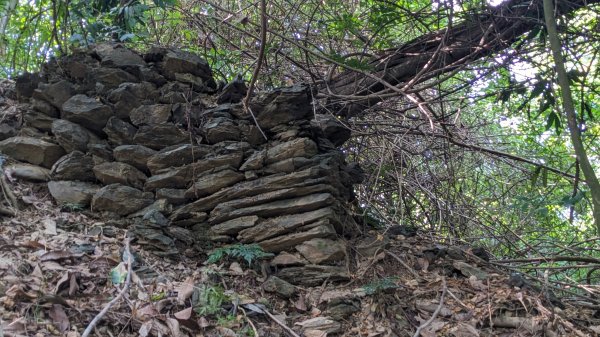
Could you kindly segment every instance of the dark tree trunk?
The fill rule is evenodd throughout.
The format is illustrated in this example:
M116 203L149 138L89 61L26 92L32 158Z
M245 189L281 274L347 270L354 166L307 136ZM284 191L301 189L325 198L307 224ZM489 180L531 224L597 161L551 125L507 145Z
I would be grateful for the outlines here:
M383 83L383 81L400 88L408 84L412 86L431 78L454 70L477 59L496 53L506 48L534 29L543 29L544 23L542 0L512 0L495 7L489 7L483 11L474 15L468 20L449 28L421 36L396 49L388 50L370 62L372 69L371 74L377 78L366 76L362 73L347 70L332 79L328 84L329 89L323 88L324 93L333 94L332 103L353 101L338 112L342 115L352 114L383 100L380 95L391 92ZM567 14L587 5L600 2L600 0L574 0L559 2L558 14ZM344 96L359 96L352 100Z

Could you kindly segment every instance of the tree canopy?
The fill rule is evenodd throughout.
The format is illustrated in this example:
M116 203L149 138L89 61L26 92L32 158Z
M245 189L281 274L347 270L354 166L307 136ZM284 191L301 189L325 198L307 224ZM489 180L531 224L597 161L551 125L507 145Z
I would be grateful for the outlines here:
M358 162L369 177L358 190L357 211L370 226L384 227L390 224L410 224L452 240L459 238L484 245L497 256L517 257L565 253L561 247L573 242L581 242L573 252L598 256L597 246L589 244L600 228L600 196L597 187L600 164L600 112L598 52L600 48L600 21L598 1L511 0L507 1L355 0L254 1L238 0L69 0L4 1L0 1L0 76L13 78L22 73L36 71L50 58L101 41L118 41L142 50L154 45L179 46L201 54L210 64L218 80L231 81L239 75L261 90L303 82L313 86L315 112L335 115L352 131L353 137L342 148L351 160ZM567 277L582 278L589 270L575 268L555 274L561 280Z

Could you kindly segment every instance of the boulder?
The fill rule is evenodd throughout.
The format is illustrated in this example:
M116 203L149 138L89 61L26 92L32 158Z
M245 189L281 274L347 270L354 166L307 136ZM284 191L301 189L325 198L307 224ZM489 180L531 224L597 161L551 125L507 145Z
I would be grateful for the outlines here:
M297 85L292 87L277 89L267 93L258 96L252 100L251 105L252 110L256 115L257 122L263 130L268 130L279 124L284 124L296 120L304 118L312 113L311 100L309 89L306 85Z
M56 118L60 117L60 113L59 109L58 109L46 101L44 100L32 98L30 101L34 110L38 111L42 113L43 113L49 117Z
M92 170L94 166L94 162L91 156L78 151L74 151L62 157L52 166L51 175L53 180L68 180L91 181L95 181L96 179Z
M160 188L156 190L156 199L166 199L170 204L175 205L179 205L183 204L189 200L185 196L186 189L164 188Z
M279 162L286 159L297 157L304 157L309 158L315 156L318 152L317 146L315 142L307 138L299 138L275 146L269 149L266 154L266 163L269 164Z
M320 264L330 262L336 262L344 259L346 252L344 244L340 241L336 241L329 239L319 238L315 238L304 242L296 247L296 250L307 260L313 264Z
M345 281L351 279L346 266L309 265L306 266L284 268L277 273L277 276L284 280L296 285L313 286L317 286L321 285L326 281L332 282Z
M86 129L75 123L62 119L57 119L52 122L51 130L56 140L65 150L67 152L77 151L86 152L90 141L94 143L100 142L98 138Z
M47 132L51 131L52 124L56 119L49 116L41 112L34 110L26 110L23 114L23 118L25 125L36 128L41 131Z
M271 276L263 283L262 288L267 292L271 293L275 293L279 296L286 299L292 297L295 293L295 287L291 284L275 276Z
M147 160L156 153L156 151L144 146L140 145L122 145L114 148L113 153L115 160L131 165L144 172L148 172Z
M92 75L100 85L100 88L97 88L97 91L101 92L105 92L112 89L116 88L123 83L128 82L139 82L138 78L131 74L121 69L113 68L99 67L94 70Z
M123 120L119 118L115 117L111 117L107 122L105 127L103 129L104 132L108 137L109 142L115 145L119 145L134 144L134 137L138 130L134 126Z
M246 216L230 220L211 227L211 229L214 233L219 234L232 235L236 234L242 230L248 228L254 227L257 223L259 221L259 217L255 215L249 215L251 216Z
M229 119L220 117L218 118L213 118L203 125L202 131L206 139L209 144L215 144L220 142L229 140L234 141L239 141L241 138L241 131L233 121Z
M210 223L215 224L238 217L249 215L257 215L261 217L274 217L292 213L306 212L325 207L333 203L335 199L330 193L320 193L289 199L279 200L260 204L253 206L237 209L227 212L211 212Z
M16 160L23 161L36 165L40 165L46 168L51 168L56 161L65 154L63 148L58 145L46 141L31 137L16 136L0 141L0 152L11 157Z
M279 252L284 250L288 250L306 241L316 238L331 238L336 236L336 232L332 225L326 220L321 220L316 223L299 228L299 232L284 235L272 238L264 241L258 242L262 249L268 252Z
M202 158L208 154L211 148L203 145L199 146L193 146L190 144L184 144L180 145L176 145L165 148L155 154L148 159L147 166L151 172L155 173L162 169L181 166L189 164Z
M86 208L90 203L94 194L99 190L99 186L87 182L73 181L50 181L48 184L49 192L58 204L69 204L78 205Z
M23 180L35 182L47 182L50 178L50 170L39 166L27 164L13 164L6 167L6 172L9 177L11 177Z
M112 109L108 106L100 102L96 99L82 94L78 94L70 98L62 105L61 114L62 118L75 123L79 124L84 127L93 131L100 132L106 126L107 122L113 115Z
M131 50L127 48L122 45L114 45L103 43L104 44L99 44L94 47L93 51L98 55L101 60L101 65L111 67L124 67L139 66L146 65L142 57Z
M142 105L131 111L129 115L132 123L137 126L144 125L158 124L162 124L166 123L170 120L171 116L171 104L154 104L152 105Z
M332 208L328 207L312 211L295 214L289 214L267 219L261 222L255 226L241 231L238 236L238 240L244 243L255 242L262 241L277 236L281 236L295 231L299 228L306 225L311 224L320 220L326 220L334 226L339 223L339 218L336 212Z
M33 97L39 99L49 102L53 106L60 109L65 102L73 95L75 91L72 84L65 80L61 80L61 81L54 83L49 84L41 83L38 85L38 89L34 90Z
M180 129L173 124L167 123L168 124L148 125L144 125L140 127L134 137L134 142L156 150L159 150L169 146L183 143L189 139L189 134Z
M112 184L103 187L96 192L92 199L92 210L97 211L108 211L123 216L130 214L152 204L154 200L152 194L136 189L132 187L119 184Z
M190 199L195 198L195 199L209 195L218 191L225 187L227 187L245 179L244 174L230 169L226 169L217 172L204 175L197 179L195 183L186 191L185 196Z
M135 188L142 189L147 178L143 172L128 164L120 162L106 162L93 167L93 172L98 180L107 185L116 183L131 186Z

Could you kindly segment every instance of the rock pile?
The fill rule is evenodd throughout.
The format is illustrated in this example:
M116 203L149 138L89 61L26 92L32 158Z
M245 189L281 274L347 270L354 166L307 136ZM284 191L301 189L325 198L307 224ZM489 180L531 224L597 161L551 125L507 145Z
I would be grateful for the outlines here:
M345 208L353 197L352 185L361 181L360 169L346 164L343 153L336 148L349 137L349 132L334 119L314 114L309 89L303 86L280 89L257 95L249 106L256 119L238 103L243 93L231 90L246 90L244 85L231 86L219 91L207 63L195 54L175 49L153 48L143 56L119 45L103 44L48 63L40 74L25 74L17 80L17 95L22 103L24 124L18 135L0 141L0 152L17 160L29 163L13 167L14 175L26 179L48 181L49 191L58 204L71 204L128 217L143 217L168 234L159 240L167 247L175 240L190 244L197 240L227 243L258 243L265 251L277 253L271 264L278 268L277 276L292 283L310 285L347 278L346 247L340 236L354 231L357 227Z

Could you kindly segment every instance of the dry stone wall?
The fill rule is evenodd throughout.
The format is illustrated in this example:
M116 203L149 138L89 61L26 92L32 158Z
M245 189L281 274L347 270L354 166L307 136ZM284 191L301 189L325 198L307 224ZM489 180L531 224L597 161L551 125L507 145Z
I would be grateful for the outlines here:
M296 284L314 285L323 282L347 279L346 248L342 236L356 231L356 225L346 209L353 196L352 185L361 181L360 169L346 163L342 152L336 148L349 137L349 131L333 119L314 114L309 89L303 86L284 88L256 95L250 105L260 129L239 103L246 89L242 82L236 81L222 88L217 87L207 63L195 54L175 49L153 48L143 56L119 45L103 44L48 63L40 74L26 74L17 80L17 95L22 103L25 125L18 135L0 141L0 152L26 164L13 166L13 175L24 179L48 181L49 191L57 203L90 207L92 211L142 218L132 233L170 254L175 243L192 244L199 240L221 243L258 243L263 249L276 255L272 262L280 278Z

